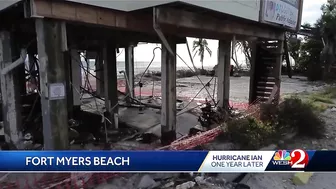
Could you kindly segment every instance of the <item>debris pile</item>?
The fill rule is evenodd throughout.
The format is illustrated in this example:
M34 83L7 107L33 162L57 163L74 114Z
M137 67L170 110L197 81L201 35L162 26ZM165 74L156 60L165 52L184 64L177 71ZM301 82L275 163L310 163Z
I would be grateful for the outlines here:
M224 121L227 114L227 111L225 111L220 108L213 106L210 102L206 100L206 102L204 106L202 107L201 108L202 113L198 120L202 126L209 129L211 126L220 124L221 123Z
M120 188L131 189L135 188L140 189L152 189L156 188L167 189L220 189L250 189L250 187L246 185L230 182L224 179L222 175L219 174L214 176L210 175L203 175L195 174L197 175L183 173L179 174L175 173L158 173L154 174L147 174L143 175L137 174L131 175L123 175L122 177L110 179L95 188L100 189L115 189Z
M103 116L98 114L86 111L79 109L74 109L70 116L68 121L69 137L69 141L71 145L77 145L83 148L89 144L93 144L94 146L103 145L112 142L116 142L120 140L120 139L138 132L134 129L121 125L117 132L110 132L105 130L104 123L105 120ZM21 102L22 104L22 130L23 134L22 141L23 146L22 149L29 150L41 150L43 146L43 126L42 121L41 98L39 93L32 93L22 96ZM1 137L2 149L7 149L5 143L4 137ZM2 116L1 121L2 124Z

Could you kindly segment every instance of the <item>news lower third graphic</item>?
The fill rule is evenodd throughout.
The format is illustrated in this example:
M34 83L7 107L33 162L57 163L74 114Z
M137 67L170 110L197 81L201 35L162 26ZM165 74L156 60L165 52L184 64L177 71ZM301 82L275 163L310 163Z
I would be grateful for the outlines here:
M299 148L294 150L262 151L0 151L0 172L112 172L116 173L129 172L188 172L220 173L241 172L247 173L256 172L328 172L336 172L336 151L306 151Z

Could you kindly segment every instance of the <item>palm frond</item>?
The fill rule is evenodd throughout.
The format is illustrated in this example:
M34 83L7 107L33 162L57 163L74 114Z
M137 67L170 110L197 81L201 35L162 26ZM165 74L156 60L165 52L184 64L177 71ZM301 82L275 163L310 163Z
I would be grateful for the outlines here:
M206 49L210 56L212 55L212 53L211 49L207 46L205 46Z

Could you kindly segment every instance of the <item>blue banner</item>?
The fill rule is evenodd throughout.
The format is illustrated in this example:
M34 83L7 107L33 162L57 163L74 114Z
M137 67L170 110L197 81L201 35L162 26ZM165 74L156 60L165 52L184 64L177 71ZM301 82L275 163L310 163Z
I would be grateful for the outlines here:
M0 172L210 172L276 172L287 171L296 172L303 172L336 171L336 151L307 151L299 149L293 150L263 151L0 151Z
M208 153L207 151L188 151L184 152L172 151L0 151L0 171L5 172L13 171L18 172L25 172L30 171L35 172L39 171L46 172L75 172L79 171L92 172L159 172L165 171L186 172L197 172Z

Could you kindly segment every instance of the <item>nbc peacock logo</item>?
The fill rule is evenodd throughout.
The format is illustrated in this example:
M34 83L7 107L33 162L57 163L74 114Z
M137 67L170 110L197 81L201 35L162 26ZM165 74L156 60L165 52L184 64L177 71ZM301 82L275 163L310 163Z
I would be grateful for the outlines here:
M290 165L291 158L290 154L291 153L285 150L280 150L276 152L273 158L273 162L272 160L273 165Z
M274 160L278 161L279 160L290 161L291 159L290 153L285 150L280 150L276 152L273 159Z

